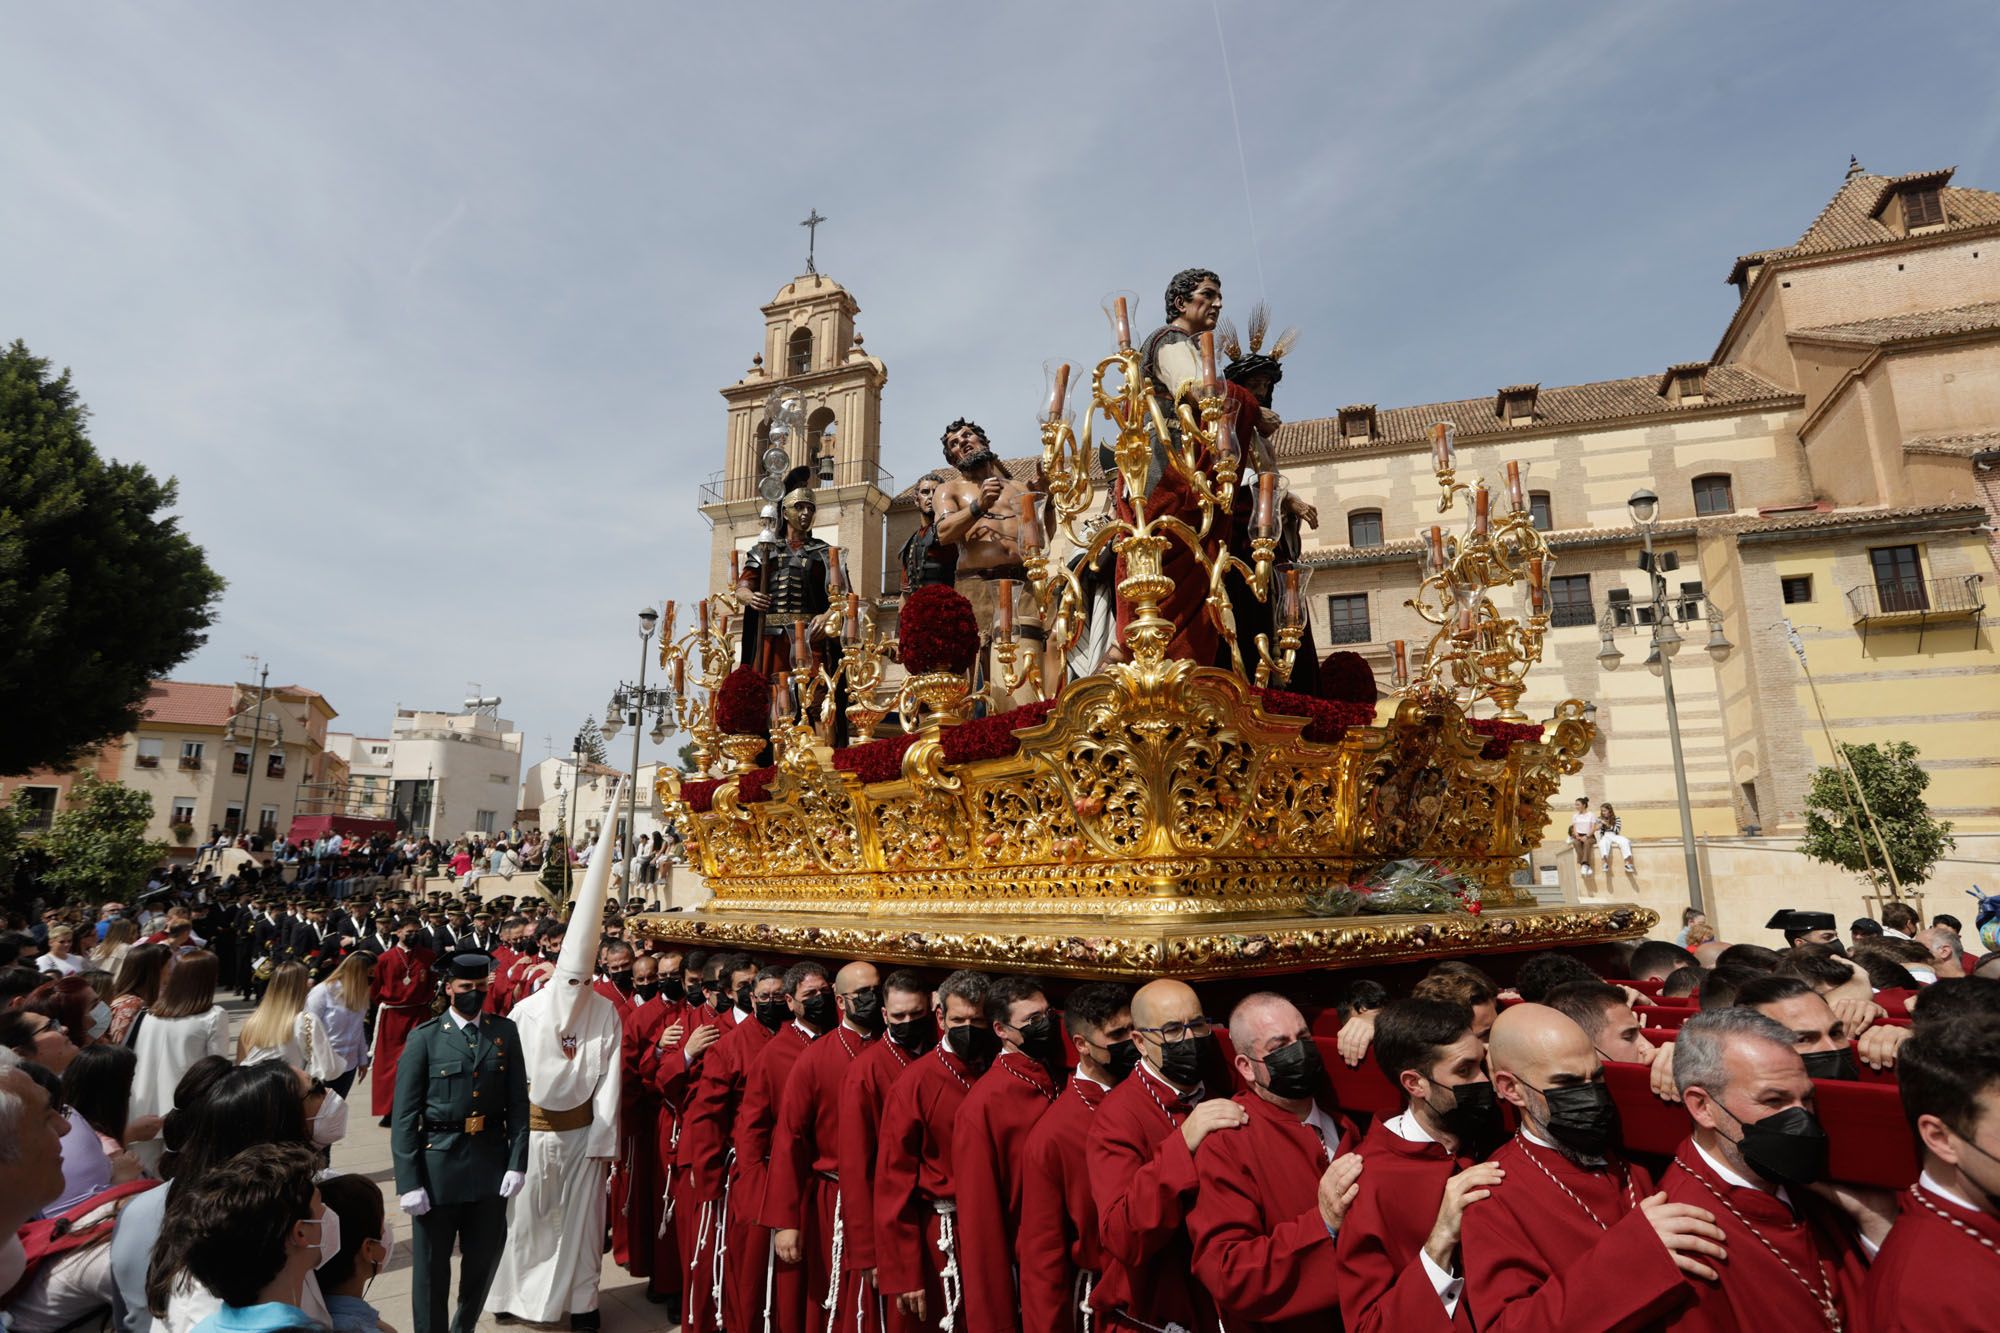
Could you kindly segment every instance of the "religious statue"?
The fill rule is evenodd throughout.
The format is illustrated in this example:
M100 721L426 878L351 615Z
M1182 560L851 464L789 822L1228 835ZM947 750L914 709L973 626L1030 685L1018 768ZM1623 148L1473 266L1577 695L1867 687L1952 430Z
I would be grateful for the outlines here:
M1151 380L1167 421L1175 421L1175 404L1199 396L1203 378L1200 335L1214 331L1223 306L1219 275L1204 269L1186 269L1172 277L1164 297L1168 322L1148 336L1140 347L1143 373ZM1208 583L1197 558L1177 541L1168 546L1161 572L1174 582L1173 591L1159 603L1160 613L1176 627L1166 655L1212 666L1226 655L1219 632L1205 611ZM1244 467L1254 460L1252 446L1257 433L1274 433L1282 420L1240 385L1225 381L1224 387L1234 413L1234 455L1219 458L1203 448L1195 462L1214 481L1231 466L1240 489ZM1149 514L1172 513L1199 527L1201 505L1192 490L1166 463L1165 441L1156 441L1144 497ZM1205 542L1211 556L1231 538L1234 514L1217 514ZM1121 519L1132 520L1137 513L1121 477L1113 478L1113 508ZM1122 661L1131 606L1121 597L1117 609L1118 643L1110 655ZM1118 579L1124 579L1124 559L1120 557Z
M1045 515L1024 516L1024 500L1033 512L1045 503L1041 488L1032 488L1010 477L980 425L962 418L951 422L942 435L943 453L958 475L942 483L936 494L936 539L956 548L956 589L971 602L981 635L980 676L986 684L989 706L999 712L1037 697L1027 681L1010 698L993 675L990 650L1001 618L1001 580L1011 581L1013 632L1016 638L1040 646L1047 641L1034 597L1028 595L1021 526L1025 522L1046 523Z
M778 506L784 529L776 541L761 541L746 555L738 581L738 594L745 607L741 660L771 679L780 671L794 670L801 657L800 635L805 635L804 654L818 661L829 679L837 672L842 655L836 620L827 616L834 595L848 587L844 571L835 566L831 546L811 533L816 507L808 467L795 467L785 477L785 492ZM836 744L846 743L844 684L836 698ZM802 705L810 706L813 700L801 698Z
M1230 358L1223 372L1230 384L1245 389L1266 414L1271 410L1275 386L1283 377L1282 359L1296 341L1296 332L1288 328L1272 340L1268 353L1264 349L1269 313L1261 301L1253 308L1247 326L1247 346L1226 319L1219 324L1218 337L1221 352ZM1245 670L1254 678L1261 656L1255 639L1260 632L1276 643L1277 598L1257 599L1241 572L1231 571L1225 578ZM1297 564L1302 552L1301 525L1318 529L1318 511L1287 488L1280 477L1281 505L1276 560L1279 567ZM1320 670L1310 617L1304 617L1303 634L1285 689L1313 695ZM1237 558L1250 563L1249 528L1254 489L1246 487L1236 491L1230 548ZM1252 445L1258 471L1276 470L1274 443L1260 416Z
M939 539L936 520L936 496L941 484L939 475L927 474L916 483L915 495L920 521L919 527L906 540L899 554L902 571L902 591L906 594L924 586L954 583L959 551L957 546Z

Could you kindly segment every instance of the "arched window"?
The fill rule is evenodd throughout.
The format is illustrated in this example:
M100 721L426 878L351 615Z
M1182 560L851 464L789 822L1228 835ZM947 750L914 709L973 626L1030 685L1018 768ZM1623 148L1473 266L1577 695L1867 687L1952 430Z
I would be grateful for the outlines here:
M1352 547L1375 547L1383 545L1382 512L1378 509L1353 510L1348 517L1349 543Z
M834 427L835 415L831 408L819 407L808 417L805 428L805 436L808 454L823 485L836 482L835 472L837 436L829 436L827 432Z
M1532 526L1539 531L1548 531L1553 529L1551 497L1548 491L1537 490L1527 493Z
M812 367L813 340L809 329L801 327L792 332L788 341L787 362L787 373L795 375L809 372Z
M1692 485L1695 513L1699 516L1731 513L1734 509L1731 487L1731 477L1727 474L1708 474L1694 478Z

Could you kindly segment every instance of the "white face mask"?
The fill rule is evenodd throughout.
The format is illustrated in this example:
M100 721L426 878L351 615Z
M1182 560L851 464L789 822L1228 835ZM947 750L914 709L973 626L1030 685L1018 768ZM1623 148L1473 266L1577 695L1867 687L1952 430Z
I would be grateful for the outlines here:
M330 1147L342 1140L347 1132L348 1107L338 1092L328 1087L324 1092L324 1099L320 1110L312 1119L310 1128L313 1142L319 1146Z
M318 1219L306 1219L319 1227L318 1248L319 1257L314 1267L322 1267L337 1257L341 1249L340 1220L338 1214L323 1206L323 1212Z
M1930 969L1919 967L1911 967L1907 969L1915 980L1921 985L1927 986L1935 983L1937 979L1936 973Z
M102 1037L110 1025L112 1012L108 1004L100 1001L90 1011L89 1035L93 1040Z
M393 1265L396 1239L396 1230L392 1219L385 1216L379 1240L383 1253L381 1260L375 1267L375 1271L364 1284L364 1295L376 1277Z

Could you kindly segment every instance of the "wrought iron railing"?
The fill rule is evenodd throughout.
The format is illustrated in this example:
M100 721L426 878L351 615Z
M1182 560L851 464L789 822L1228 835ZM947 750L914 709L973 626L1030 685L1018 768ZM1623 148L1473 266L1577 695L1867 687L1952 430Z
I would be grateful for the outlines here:
M1977 614L1983 605L1979 590L1981 575L1972 575L1925 580L1912 578L1880 580L1852 588L1846 594L1852 618L1857 623L1888 617L1915 615L1935 616Z
M1349 644L1370 642L1371 636L1371 626L1369 621L1358 621L1336 622L1329 624L1327 632L1327 643L1332 644Z
M876 463L863 460L850 460L833 465L831 480L820 479L812 483L821 488L873 483L877 488L894 495L896 488L893 475ZM699 501L704 506L719 503L757 498L758 473L731 474L719 471L712 474L700 488Z
M1557 603L1551 608L1550 621L1552 627L1562 628L1594 625L1596 621L1595 609L1589 601L1581 602Z

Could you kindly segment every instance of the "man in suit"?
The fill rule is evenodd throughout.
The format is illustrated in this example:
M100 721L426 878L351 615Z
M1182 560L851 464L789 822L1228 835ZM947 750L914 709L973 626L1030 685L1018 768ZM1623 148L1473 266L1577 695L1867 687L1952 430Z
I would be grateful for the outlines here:
M530 1126L525 1063L514 1024L482 1009L491 980L490 959L481 954L460 954L449 960L446 990L451 1008L413 1030L397 1069L391 1150L400 1204L413 1219L413 1314L416 1333L474 1333L506 1240L507 1204L523 1183ZM446 1324L451 1254L455 1240L463 1253L457 1314Z

